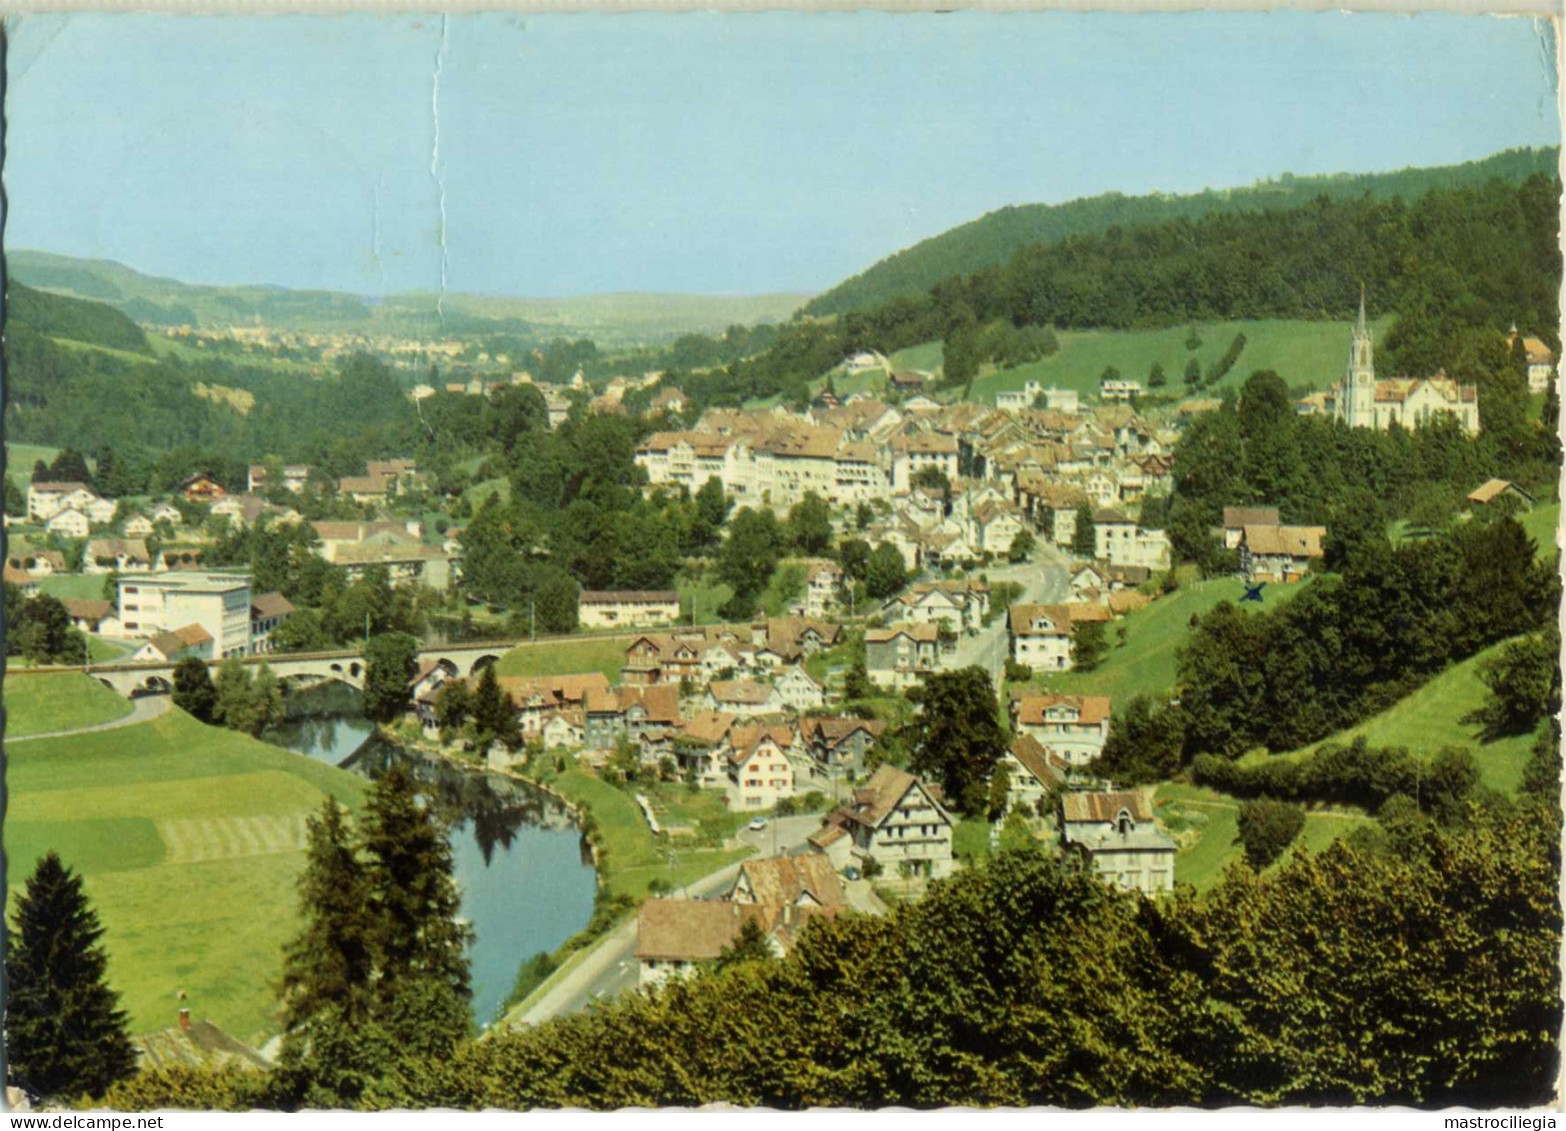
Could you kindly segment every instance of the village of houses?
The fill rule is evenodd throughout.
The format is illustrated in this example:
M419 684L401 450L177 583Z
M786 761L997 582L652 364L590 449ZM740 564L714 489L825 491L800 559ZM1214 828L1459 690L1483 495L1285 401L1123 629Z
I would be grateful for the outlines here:
M710 409L680 428L691 409L677 389L662 389L650 411L663 422L636 450L649 490L696 490L715 478L737 505L786 512L811 492L830 503L840 535L896 547L913 582L870 609L856 604L835 561L809 561L796 608L746 625L684 624L679 592L582 592L579 626L624 641L624 664L618 684L600 672L500 678L528 744L519 752L490 751L490 767L503 770L543 750L567 750L596 766L629 749L646 768L666 768L764 823L783 801L819 792L831 806L791 853L745 862L725 899L651 899L640 909L638 956L645 981L715 958L755 921L776 950L786 949L804 919L848 906L848 886L876 875L917 883L952 873L954 818L937 786L878 758L887 721L842 711L842 671L812 675L809 660L860 638L867 679L892 696L963 662L981 636L1004 633L1006 659L1039 675L1072 669L1074 632L1082 623L1113 623L1159 598L1161 576L1172 568L1169 536L1138 521L1142 499L1171 490L1172 454L1183 421L1218 404L1194 399L1156 416L1138 413L1135 382L1118 382L1091 405L1073 391L1028 386L988 404L942 404L924 391L928 375L886 371L887 397L818 395L806 411ZM11 538L4 580L30 591L67 561L43 541L85 540L81 571L116 576L117 597L65 601L76 628L125 646L123 661L169 663L191 654L209 660L269 653L272 633L295 609L280 593L252 593L248 574L203 568L200 535L179 536L186 512L167 500L128 510L79 483L33 482ZM1110 884L1151 894L1173 890L1177 842L1154 816L1149 792L1118 790L1089 769L1110 734L1113 698L1026 692L1009 699L1008 811L1022 815L1036 835L1083 860ZM356 522L315 522L321 556L354 575L371 565L442 591L462 585L460 528L432 543L418 524L389 517ZM1343 383L1298 405L1299 412L1332 412L1363 426L1385 428L1412 397L1407 420L1447 411L1476 428L1474 391L1437 378L1408 385L1374 379L1361 320ZM1321 556L1326 528L1282 525L1277 506L1231 506L1213 536L1235 551L1245 578L1286 584L1303 578ZM293 509L263 499L266 471L257 465L242 496L197 474L178 493L232 524L303 522ZM410 460L386 460L336 484L339 493L370 505L385 503L419 475ZM460 678L451 663L426 663L409 684L410 705L428 737L437 738L436 709L442 687ZM1014 570L1025 593L1048 567L1059 581L1050 600L992 607L987 571ZM1497 480L1477 487L1469 502L1480 507L1518 488ZM285 487L302 491L312 469L287 466ZM593 411L625 411L612 390L593 400ZM853 529L862 504L874 515L865 529ZM414 395L471 395L466 387ZM155 530L163 548L147 553Z

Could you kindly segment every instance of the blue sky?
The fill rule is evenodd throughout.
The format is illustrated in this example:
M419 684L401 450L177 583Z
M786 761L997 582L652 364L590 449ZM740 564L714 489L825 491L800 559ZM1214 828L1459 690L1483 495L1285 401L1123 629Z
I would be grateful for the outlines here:
M140 270L196 282L252 282L382 293L448 290L537 296L637 290L725 293L823 289L898 249L1005 204L1240 185L1277 174L1376 170L1472 160L1512 146L1559 144L1560 129L1545 25L1526 20L1446 15L1012 13L903 14L747 14L374 17L25 16L13 22L7 98L7 245L119 260Z

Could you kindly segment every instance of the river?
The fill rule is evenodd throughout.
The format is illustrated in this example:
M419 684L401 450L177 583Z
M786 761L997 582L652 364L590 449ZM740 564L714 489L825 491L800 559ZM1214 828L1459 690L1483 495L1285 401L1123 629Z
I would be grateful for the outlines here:
M593 908L597 880L580 834L564 808L549 795L500 775L458 769L443 762L421 757L377 735L362 714L359 692L335 682L291 694L286 722L263 735L266 741L373 779L400 763L424 785L448 828L463 915L473 926L475 938L470 950L474 1015L481 1025L491 1022L512 987L519 964L540 951L552 951L589 922Z

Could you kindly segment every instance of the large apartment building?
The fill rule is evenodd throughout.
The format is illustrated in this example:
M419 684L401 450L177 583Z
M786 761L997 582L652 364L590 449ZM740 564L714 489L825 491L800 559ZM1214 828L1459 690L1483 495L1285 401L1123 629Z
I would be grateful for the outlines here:
M118 582L118 615L126 636L152 637L195 624L212 636L212 657L242 656L251 653L252 600L250 575L186 571L127 577Z

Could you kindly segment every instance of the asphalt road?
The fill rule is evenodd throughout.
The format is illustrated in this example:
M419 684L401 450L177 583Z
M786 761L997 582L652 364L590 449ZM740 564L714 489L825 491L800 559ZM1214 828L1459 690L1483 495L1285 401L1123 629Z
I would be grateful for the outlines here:
M1040 542L1038 561L1018 566L989 570L988 577L991 585L1003 581L1021 583L1024 588L1018 603L1060 603L1069 593L1069 572L1067 559L1053 546ZM961 637L953 654L944 658L943 668L951 670L977 665L989 671L997 688L1001 687L1004 665L1008 654L1005 610L999 610L988 626L975 635Z
M638 983L639 969L635 956L636 926L634 918L601 940L576 968L566 975L521 1017L522 1024L536 1024L583 1009L593 1001L608 1000ZM805 816L769 819L767 829L754 832L744 829L737 838L757 850L759 856L786 855L805 848L805 840L821 826L819 813ZM674 897L710 898L726 891L738 873L740 863L735 863L677 890Z

